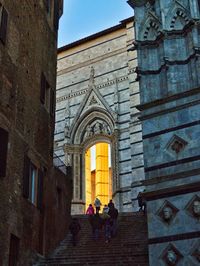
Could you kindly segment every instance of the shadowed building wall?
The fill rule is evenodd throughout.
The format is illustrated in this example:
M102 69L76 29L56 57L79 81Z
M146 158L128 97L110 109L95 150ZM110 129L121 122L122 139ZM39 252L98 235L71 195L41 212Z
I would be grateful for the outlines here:
M67 230L67 222L69 215L69 203L71 199L71 185L70 178L53 166L53 145L55 92L56 82L56 58L58 21L62 13L62 1L42 1L22 0L18 1L6 0L0 0L0 7L0 265L32 265L34 259L38 253L43 255L49 252L60 242Z
M138 54L138 67L137 72L140 86L141 102L138 108L141 112L142 129L143 133L145 179L144 184L148 187L144 195L147 201L149 252L150 265L199 265L200 251L200 244L199 240L200 234L200 126L199 118L200 114L200 56L200 1L194 0L164 0L140 0L130 0L129 3L134 7L135 21L135 33L136 39L135 44Z

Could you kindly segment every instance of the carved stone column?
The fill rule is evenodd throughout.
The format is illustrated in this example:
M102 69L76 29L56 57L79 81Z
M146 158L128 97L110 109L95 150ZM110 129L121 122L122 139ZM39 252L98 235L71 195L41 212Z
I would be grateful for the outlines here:
M108 155L108 144L106 143L100 143L96 145L96 197L98 197L103 205L106 204L108 204L109 200L109 174Z

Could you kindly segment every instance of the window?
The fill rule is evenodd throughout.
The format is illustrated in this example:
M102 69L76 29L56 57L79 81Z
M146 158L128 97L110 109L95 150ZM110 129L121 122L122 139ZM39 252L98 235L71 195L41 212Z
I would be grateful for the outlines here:
M37 168L31 163L30 162L29 175L29 195L28 199L35 205L37 204Z
M20 239L14 235L12 233L10 239L10 244L9 259L9 266L14 266L18 265L19 248L20 243Z
M0 39L3 44L5 44L6 40L7 30L8 14L5 8L0 4Z
M48 111L49 111L50 105L50 87L48 83L44 74L45 73L41 73L41 85L40 98L41 102L45 107L47 110Z
M25 156L24 161L24 168L23 187L23 196L29 200L29 201L40 209L42 209L42 205L43 185L43 172L34 165L27 156Z
M40 95L40 99L41 103L45 106L46 110L50 113L51 116L55 116L54 115L55 109L54 111L55 105L55 94L54 89L52 89L47 81L45 76L44 73L41 73L41 84Z
M7 158L8 142L8 132L5 130L1 128L0 129L0 177L5 177L6 175Z
M47 13L50 14L51 12L51 1L53 0L45 0L45 4Z

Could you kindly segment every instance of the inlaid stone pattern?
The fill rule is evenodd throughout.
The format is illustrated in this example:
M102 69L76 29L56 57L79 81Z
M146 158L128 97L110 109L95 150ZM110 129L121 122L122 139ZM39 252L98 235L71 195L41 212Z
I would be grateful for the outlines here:
M200 197L197 195L195 195L190 201L187 205L185 209L186 209L189 214L190 215L196 219L200 222Z
M179 211L173 204L166 200L159 210L158 210L157 214L165 224L170 225L170 224L173 220L176 215L177 212Z
M174 245L170 244L169 244L162 254L162 256L161 257L165 264L166 265L173 266L177 265L182 258L183 257L182 255Z
M199 265L200 251L199 231L200 227L199 214L199 206L200 192L196 193L188 193L184 195L179 195L162 199L147 202L147 207L149 214L149 219L151 222L148 226L149 239L157 239L162 243L154 244L149 245L150 265L157 265L161 266L176 265L180 266L184 265L195 266ZM170 263L167 258L170 257L172 260L176 254L177 259ZM169 186L173 184L169 182ZM166 239L164 243L162 239Z
M176 135L174 135L167 145L167 150L173 154L177 155L182 151L183 151L186 145L188 144L187 141L186 141L180 137Z

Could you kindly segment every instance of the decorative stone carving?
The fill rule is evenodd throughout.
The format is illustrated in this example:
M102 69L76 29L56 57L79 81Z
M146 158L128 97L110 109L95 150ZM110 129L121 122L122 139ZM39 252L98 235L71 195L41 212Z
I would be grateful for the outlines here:
M186 209L189 214L194 217L200 221L200 197L197 195L195 195L190 201L187 205L185 209Z
M171 265L176 265L177 257L176 253L172 250L168 250L167 253L166 257L167 259L168 264Z
M183 257L181 253L176 249L174 245L170 244L169 244L167 248L166 248L162 254L162 256L161 256L163 261L164 261L166 265L173 266L177 265L177 264L181 259Z
M173 220L179 210L172 204L168 201L166 200L159 210L158 210L157 214L161 219L164 223L169 225Z
M94 127L94 133L96 134L100 134L101 132L101 127L99 122L97 122Z
M85 137L87 138L93 135L93 133L91 125L87 125L86 130Z
M182 151L183 151L185 147L188 143L183 139L176 135L174 135L167 145L167 150L171 152L172 153L177 155L178 154Z
M200 217L200 201L199 200L195 200L193 203L193 212L195 216Z
M93 96L90 101L89 105L97 104L98 103L94 96Z
M106 134L110 134L110 131L108 125L104 122L103 121L102 128L102 133Z
M163 210L163 218L166 222L167 221L171 220L173 214L173 210L169 207L165 207Z

